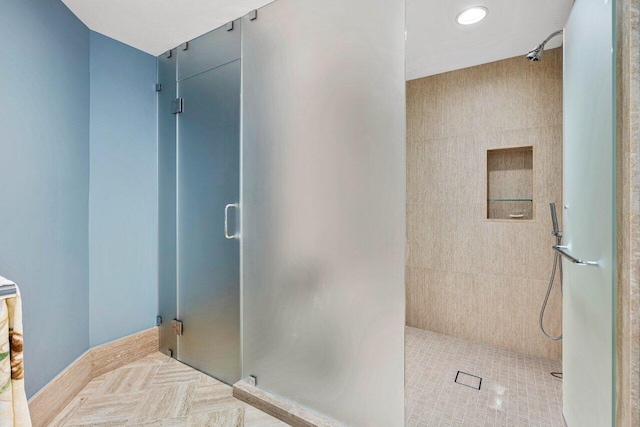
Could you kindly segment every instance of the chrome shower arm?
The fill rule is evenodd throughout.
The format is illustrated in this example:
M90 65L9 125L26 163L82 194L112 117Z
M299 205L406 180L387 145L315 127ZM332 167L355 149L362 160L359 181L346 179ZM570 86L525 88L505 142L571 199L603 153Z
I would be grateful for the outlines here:
M531 51L526 55L526 59L533 61L538 61L540 60L546 44L550 40L558 35L563 34L563 29L556 31L550 35L541 43L537 47Z
M563 29L556 31L547 37L542 43L543 46L553 38L559 35L563 34Z

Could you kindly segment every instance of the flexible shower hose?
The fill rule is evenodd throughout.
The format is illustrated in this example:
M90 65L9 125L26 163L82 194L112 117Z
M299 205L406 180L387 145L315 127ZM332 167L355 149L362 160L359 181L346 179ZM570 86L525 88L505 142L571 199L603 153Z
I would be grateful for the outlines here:
M546 308L553 286L558 265L559 265L560 287L562 294L562 283L563 279L562 274L562 266L560 257L559 253L555 252L554 261L550 281L543 304L540 312L539 321L539 326L543 334L548 338L555 341L562 339L562 333L558 336L554 336L547 333L544 328L543 324L544 316ZM560 236L556 236L556 244L561 245L562 238Z

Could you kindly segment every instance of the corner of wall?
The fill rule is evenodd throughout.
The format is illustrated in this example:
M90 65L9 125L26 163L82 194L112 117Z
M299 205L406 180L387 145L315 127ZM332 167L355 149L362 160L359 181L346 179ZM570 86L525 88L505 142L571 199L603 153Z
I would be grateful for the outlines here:
M157 312L157 153L156 58L101 34L91 31L90 50L91 73L90 80L90 185L89 208L89 267L90 347L96 346L154 326Z

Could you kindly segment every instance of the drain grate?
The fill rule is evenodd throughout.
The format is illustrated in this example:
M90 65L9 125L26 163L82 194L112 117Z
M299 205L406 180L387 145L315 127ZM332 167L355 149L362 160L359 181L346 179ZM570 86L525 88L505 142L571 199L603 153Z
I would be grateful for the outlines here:
M457 371L456 377L454 382L477 390L481 390L482 378L477 376L460 371Z

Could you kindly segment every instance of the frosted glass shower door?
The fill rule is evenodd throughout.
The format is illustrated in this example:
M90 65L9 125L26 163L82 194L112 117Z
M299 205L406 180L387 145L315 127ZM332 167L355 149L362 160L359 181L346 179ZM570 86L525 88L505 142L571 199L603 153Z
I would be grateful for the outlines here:
M258 11L257 19L243 18L243 147L242 224L243 286L243 375L255 375L259 387L352 426L403 426L404 420L404 302L405 188L404 0L276 0Z
M183 334L178 337L178 360L230 384L240 379L240 287L239 240L225 238L225 205L239 202L240 167L240 59L180 80L178 84L179 97L183 99L183 111L178 118L177 202L178 289L178 315L183 324ZM235 234L238 210L230 209L229 214L229 234Z
M584 261L597 262L597 266L581 266L564 258L563 329L563 412L569 427L598 427L614 425L614 334L615 214L614 164L615 142L615 63L614 22L615 4L613 0L576 0L565 29L564 58L564 196L565 252Z

